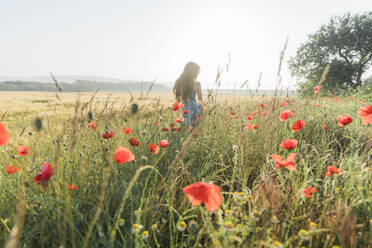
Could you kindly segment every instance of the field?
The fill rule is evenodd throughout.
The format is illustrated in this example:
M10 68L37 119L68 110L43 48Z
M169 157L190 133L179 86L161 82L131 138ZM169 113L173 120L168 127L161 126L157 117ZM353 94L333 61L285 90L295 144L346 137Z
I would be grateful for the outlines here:
M0 243L10 247L322 247L372 247L372 127L364 125L356 113L361 106L371 104L356 98L314 96L308 99L291 96L252 96L204 95L205 113L199 126L190 129L175 121L180 114L172 109L173 95L88 93L0 92L0 121L9 133L11 142L0 147L0 221ZM219 186L223 201L216 211L208 211L204 203L194 207L182 189L196 182L203 182ZM129 149L136 159L119 164L114 156L119 145ZM54 168L50 178L35 180L46 161ZM351 116L354 121L342 127L337 123L337 116ZM295 139L299 143L287 150L280 146L285 139ZM149 150L148 144L157 144L164 139L169 142L168 147ZM297 130L290 130L297 119L306 123ZM29 152L25 154L16 151L22 145L28 146ZM102 134L111 130L115 133L114 137L102 138ZM293 111L286 120L281 114L288 109ZM140 143L134 147L128 140L133 137ZM275 154L279 155L286 161L274 162ZM128 127L132 132L122 132L122 127ZM9 164L19 169L7 170ZM92 120L97 124L96 129L92 128Z

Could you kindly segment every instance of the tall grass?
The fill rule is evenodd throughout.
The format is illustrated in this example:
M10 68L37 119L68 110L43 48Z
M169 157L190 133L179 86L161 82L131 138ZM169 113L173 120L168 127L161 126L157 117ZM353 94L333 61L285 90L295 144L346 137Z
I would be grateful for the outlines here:
M130 101L108 97L104 104L95 104L94 96L86 103L77 101L72 118L57 114L43 117L47 124L39 131L33 130L31 121L14 116L4 123L10 132L12 139L10 144L0 148L1 166L0 201L0 243L15 247L51 247L248 247L330 247L337 245L344 247L372 247L372 166L370 158L372 151L366 144L371 137L371 127L362 126L355 113L360 104L348 97L335 102L327 98L307 99L294 98L284 108L278 104L285 100L280 97L231 97L224 101L215 101L207 106L207 113L201 126L190 133L188 129L165 132L160 130L174 121L178 114L154 100L154 104L139 105L140 112L132 113L130 104L140 100L132 96ZM221 187L224 200L220 210L214 213L207 212L203 206L192 208L181 188L198 181L211 182ZM282 141L293 137L300 142L295 149L297 170L292 172L282 168L276 171L270 154L279 154L285 157L290 153L279 146ZM38 174L44 161L52 162L55 170L48 187L44 190L31 179ZM119 165L114 161L114 150L120 145L128 148L137 156L135 161ZM148 152L147 145L166 138L171 144L155 155ZM354 118L354 122L344 128L337 126L336 117L347 113ZM279 113L287 108L294 110L294 117L285 122L279 121ZM29 146L32 154L25 157L18 157L16 147L22 144ZM319 191L312 198L304 198L301 193L302 188L313 186ZM301 130L293 133L289 127L297 119L305 120L307 125ZM333 165L342 170L343 175L324 176L328 165ZM87 127L89 110L93 112L98 129L95 131ZM7 163L21 168L21 172L11 175L5 173ZM114 130L116 138L105 140L100 135L106 130ZM141 143L139 147L132 147L127 140L133 136ZM128 135L119 131L124 125L132 128L132 134ZM259 128L251 131L244 128L248 123L257 124ZM67 190L66 185L73 183L79 187L76 191ZM249 121L245 117L260 109L259 114ZM148 230L149 238L142 234ZM266 117L260 114L267 110ZM160 121L160 126L155 125L155 121ZM262 101L266 107L258 106ZM114 109L114 104L122 107ZM323 125L327 125L327 130L323 130Z

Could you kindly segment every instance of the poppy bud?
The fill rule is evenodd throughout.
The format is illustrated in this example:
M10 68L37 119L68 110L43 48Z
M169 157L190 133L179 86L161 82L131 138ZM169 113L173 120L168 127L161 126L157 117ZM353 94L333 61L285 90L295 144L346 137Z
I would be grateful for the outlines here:
M43 123L42 119L38 118L37 117L34 121L34 124L38 132L39 131L43 128Z
M94 116L95 115L91 112L88 112L88 118L90 121L93 120Z
M192 220L191 220L188 225L191 232L195 234L196 233L198 232L200 228L199 227L198 223L196 221Z
M140 158L141 163L142 162L143 163L147 162L148 158L149 157L143 156Z
M133 114L137 113L138 109L138 104L134 103L131 105L131 113Z

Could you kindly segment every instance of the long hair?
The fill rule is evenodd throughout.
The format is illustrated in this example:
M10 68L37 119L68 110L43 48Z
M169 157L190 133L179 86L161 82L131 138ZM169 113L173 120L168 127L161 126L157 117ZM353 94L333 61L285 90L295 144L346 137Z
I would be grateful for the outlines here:
M175 82L173 89L173 93L175 94L177 101L183 100L181 101L187 102L190 95L191 95L193 88L193 84L200 70L200 66L197 64L193 62L188 62L185 66L183 72Z

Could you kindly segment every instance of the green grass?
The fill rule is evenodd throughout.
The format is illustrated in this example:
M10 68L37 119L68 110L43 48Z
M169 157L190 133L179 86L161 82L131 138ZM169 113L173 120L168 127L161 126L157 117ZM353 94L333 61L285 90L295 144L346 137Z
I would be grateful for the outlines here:
M23 227L18 242L19 247L136 247L273 247L330 247L337 245L344 247L372 247L372 175L371 152L365 144L371 137L371 127L363 126L355 113L361 104L346 98L334 102L327 98L315 99L296 99L292 105L280 107L278 98L247 98L243 100L226 102L213 109L211 104L199 135L186 129L179 132L162 132L161 128L173 122L178 114L165 107L160 113L160 107L140 106L141 111L135 114L130 113L128 104L125 112L95 112L98 131L87 128L87 108L71 119L56 115L46 117L47 126L38 132L31 129L31 122L18 119L12 122L4 122L13 138L10 144L0 148L1 165L0 178L0 244L5 244L9 240L12 227ZM220 187L224 199L220 211L213 213L207 212L204 206L192 207L181 189L197 181L212 182ZM297 153L296 161L297 171L289 171L283 168L276 171L270 154L279 154L284 157L293 152ZM44 190L31 179L39 173L44 160L51 162L55 170L48 187ZM137 156L135 161L119 165L114 161L114 150L120 145L128 148ZM155 155L149 153L147 145L166 138L171 144ZM290 153L279 146L282 141L291 138L297 139L300 144ZM355 121L343 128L337 125L336 116L349 114ZM287 108L294 110L294 117L285 122L278 120L279 113ZM343 171L343 175L323 176L328 165L333 165ZM305 120L307 125L301 130L293 133L289 126L298 119ZM16 147L23 144L31 148L31 154L25 157L18 157ZM312 198L302 198L301 189L312 186L318 190ZM21 168L21 172L11 175L4 171L8 163ZM267 116L256 115L250 122L245 116L259 109L267 111ZM116 138L105 140L100 136L106 129L115 131ZM132 147L127 140L133 136L141 143L139 147ZM132 128L132 134L128 135L119 131L124 125ZM258 129L248 130L244 128L247 123L260 125ZM78 185L77 191L69 191L65 186L70 183ZM133 231L134 223L143 227L138 233ZM230 109L236 110L236 118L230 119ZM179 152L185 152L180 161L175 159ZM149 231L148 239L142 239L143 231ZM182 232L179 227L183 220L187 226ZM235 192L242 192L242 201L238 200ZM318 227L311 229L310 222L315 222ZM257 105L263 101L266 107L262 108ZM154 121L161 121L161 126L155 126ZM322 130L323 125L329 126L326 131ZM119 219L124 219L124 224L119 224ZM270 108L269 103L279 108ZM20 136L21 131L26 127L26 131ZM319 109L313 106L319 102ZM185 145L187 139L192 142Z

